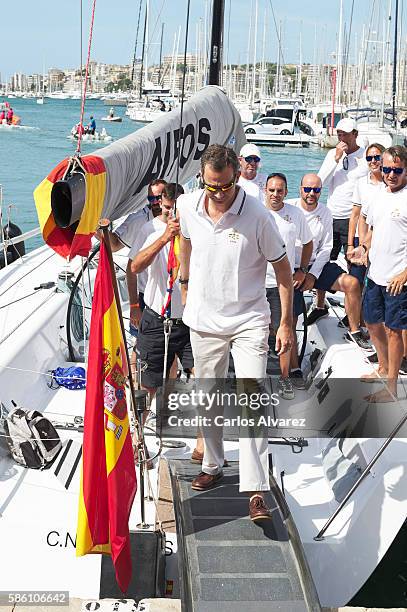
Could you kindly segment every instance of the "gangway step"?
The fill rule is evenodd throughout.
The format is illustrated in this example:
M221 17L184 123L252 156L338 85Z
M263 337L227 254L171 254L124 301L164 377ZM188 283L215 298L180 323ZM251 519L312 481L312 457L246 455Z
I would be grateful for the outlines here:
M236 612L254 609L258 612L282 612L319 611L320 607L317 595L295 527L287 527L287 520L292 521L278 494L266 493L267 502L272 511L272 519L255 523L250 520L248 514L248 495L239 492L238 462L232 462L224 471L225 476L217 486L205 492L192 490L191 483L200 470L200 466L193 465L188 460L169 460L178 538L180 583L183 612Z

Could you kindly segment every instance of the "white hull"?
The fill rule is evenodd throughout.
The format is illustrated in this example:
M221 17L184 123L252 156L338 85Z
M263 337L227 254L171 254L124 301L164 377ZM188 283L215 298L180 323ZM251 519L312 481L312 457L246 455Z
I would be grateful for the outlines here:
M284 483L286 499L300 535L322 606L344 606L371 574L396 536L407 515L407 440L399 439L391 442L382 457L328 530L324 541L314 542L314 536L338 506L329 483L324 475L322 453L330 438L310 438L300 454L294 454L289 446L270 445L276 481L280 482L280 473L284 470ZM0 590L69 590L71 597L99 598L101 558L95 554L77 560L74 546L76 526L79 480L79 469L74 470L70 485L65 487L73 466L68 462L55 476L55 466L43 472L25 469L15 464L7 454L4 439L0 438L0 538L7 553L7 563L3 563L0 578ZM39 409L55 422L63 423L83 414L84 391L52 390L47 386L47 371L59 366L67 366L65 314L69 295L51 288L37 291L34 295L16 302L45 280L57 282L65 261L43 246L0 272L0 306L15 302L2 310L0 321L0 400L8 410L12 400L27 409ZM325 354L313 373L322 376L329 366L333 367L333 377L359 376L370 369L361 351L343 341L343 331L338 329L335 312L331 311L330 317L311 327L309 351L319 348ZM369 461L381 440L347 440L347 452L351 457L356 451ZM277 416L288 416L295 410L302 409L312 395L315 407L317 390L312 385L309 392L297 392L299 404L286 407L283 402L277 409ZM75 448L80 448L81 432L59 428L62 440L72 439ZM175 580L174 596L178 594L176 558L173 554L166 577ZM228 442L225 447L227 460L238 460L237 443ZM194 445L188 439L186 448L178 451L166 451L168 456L189 456ZM138 501L131 512L130 530L140 521ZM152 524L155 517L154 503L147 501L147 521ZM150 474L153 489L157 491L157 474L154 469ZM329 399L319 407L323 413L333 407ZM127 254L119 253L120 265L125 269ZM77 273L81 263L74 260L69 269ZM151 455L156 449L154 438L148 438ZM378 416L383 415L383 407L379 406ZM129 305L124 302L124 315ZM344 312L337 307L339 317Z
M113 137L109 135L104 135L101 133L97 132L96 131L94 135L90 134L84 134L82 137L81 142L86 143L92 144L93 143L109 143L113 141ZM75 136L71 134L67 138L73 141L77 141L78 140Z

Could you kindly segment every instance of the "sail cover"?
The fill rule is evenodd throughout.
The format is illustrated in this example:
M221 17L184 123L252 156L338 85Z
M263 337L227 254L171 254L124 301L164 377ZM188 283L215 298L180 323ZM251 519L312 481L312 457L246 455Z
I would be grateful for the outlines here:
M69 163L69 159L64 160L46 177L33 193L44 241L59 254L70 259L78 254L87 256L91 245L91 238L101 217L107 218L113 221L128 213L137 211L145 205L148 186L153 179L161 178L171 183L176 180L178 154L180 159L179 168L179 182L184 183L198 173L200 168L200 158L209 145L216 143L231 146L237 153L246 141L239 114L223 90L216 86L207 86L184 104L182 126L180 131L180 108L175 109L134 133L98 150L97 155L87 155L80 158L85 171L86 193L83 209L75 222L66 228L57 227L51 207L51 193L53 185L63 178Z

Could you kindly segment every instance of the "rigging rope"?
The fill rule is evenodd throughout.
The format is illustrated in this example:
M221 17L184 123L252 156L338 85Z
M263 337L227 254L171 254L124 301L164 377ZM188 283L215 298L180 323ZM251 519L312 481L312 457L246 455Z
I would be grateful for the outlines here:
M85 73L85 77L81 104L80 123L80 128L78 132L78 141L76 150L76 154L80 156L81 150L81 143L83 132L83 119L84 115L86 98L87 84L89 69L90 57L93 32L94 19L96 3L96 0L93 0L92 12L88 45L88 52Z
M177 187L179 179L180 161L180 157L184 142L183 127L183 116L185 89L186 73L187 66L186 61L188 40L190 7L190 0L187 0L187 8L186 25L184 51L183 66L183 73L181 93L180 121L179 128L179 139L177 153L175 188L175 197L177 197L178 193ZM172 292L173 292L173 287L178 271L178 265L175 250L175 237L173 237L171 241L167 266L168 274L167 293L167 297L162 309L162 314L166 319L170 317ZM176 198L175 200L173 214L176 215ZM166 362L164 365L164 371L166 368Z

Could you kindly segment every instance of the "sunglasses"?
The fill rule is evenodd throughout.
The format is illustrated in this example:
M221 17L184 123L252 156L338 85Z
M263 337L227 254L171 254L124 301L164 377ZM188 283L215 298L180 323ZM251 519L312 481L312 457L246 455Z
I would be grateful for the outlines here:
M247 163L259 163L261 161L259 157L257 156L248 156L244 158Z
M349 166L349 161L347 156L345 156L342 161L342 165L344 170L347 171Z
M379 161L383 158L382 157L381 155L366 155L366 161L368 162L375 161Z
M235 185L236 179L234 178L230 183L222 186L216 186L210 185L204 182L203 183L205 189L211 193L215 193L221 191L221 192L225 192L229 190Z
M400 175L404 172L405 168L393 167L388 167L382 166L381 170L382 170L383 173L387 175L391 173L392 172L396 175Z
M149 195L148 194L147 199L149 203L153 203L161 200L162 196L160 195Z
M309 193L312 191L317 194L320 193L322 188L320 187L302 187L305 193Z

